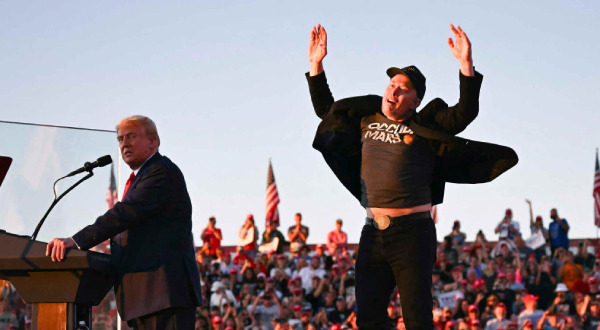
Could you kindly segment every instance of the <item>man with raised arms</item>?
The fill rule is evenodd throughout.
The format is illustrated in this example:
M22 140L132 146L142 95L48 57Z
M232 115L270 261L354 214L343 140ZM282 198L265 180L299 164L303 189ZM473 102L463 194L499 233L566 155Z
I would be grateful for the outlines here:
M510 148L461 139L454 136L464 130L477 116L479 109L478 101L482 75L474 70L470 40L460 27L450 26L455 39L448 38L448 45L453 56L459 61L460 99L456 105L449 107L442 99L434 99L420 111L416 111L423 99L426 88L424 74L414 65L401 68L391 67L387 71L390 81L382 97L374 95L356 97L335 101L329 89L323 68L323 60L327 53L327 35L324 28L319 25L312 28L309 46L310 71L306 75L315 112L322 120L312 145L323 154L327 163L342 183L365 207L367 216L361 235L356 263L356 290L358 326L362 329L386 329L388 299L396 284L400 293L404 319L407 329L433 329L431 285L433 267L436 256L436 229L430 214L432 205L442 202L444 182L471 183L490 181L515 164L517 157ZM462 158L451 158L454 162L447 162L446 149L454 151L458 145L461 150L472 143L484 149L486 153L477 153L465 163Z

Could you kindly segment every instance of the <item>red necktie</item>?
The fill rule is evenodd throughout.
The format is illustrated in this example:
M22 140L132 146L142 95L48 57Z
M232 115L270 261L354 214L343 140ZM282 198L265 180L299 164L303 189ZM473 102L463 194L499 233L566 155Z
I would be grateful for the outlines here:
M123 201L133 180L135 176L135 174L136 173L132 172L129 178L126 183L123 194L121 201L122 199Z
M129 232L125 231L116 235L113 239L119 243L120 245L125 246L127 245L127 237ZM123 201L132 182L135 176L135 172L132 172L129 178L126 183L121 201Z

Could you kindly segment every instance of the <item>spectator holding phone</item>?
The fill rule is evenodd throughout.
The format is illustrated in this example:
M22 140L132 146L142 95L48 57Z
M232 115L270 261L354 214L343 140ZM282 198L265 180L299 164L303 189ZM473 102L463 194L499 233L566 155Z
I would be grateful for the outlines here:
M282 308L277 297L269 292L265 292L265 293L256 297L253 303L250 308L249 313L253 315L259 326L262 325L264 329L273 330L274 328L272 321L279 317L282 313Z
M514 247L514 243L512 243L515 235L519 234L520 230L520 226L518 222L513 220L513 215L512 211L509 207L505 212L505 216L497 226L495 229L495 233L499 234L499 241L504 240L508 241L512 248Z
M221 244L222 236L221 229L216 228L216 219L214 216L210 216L207 227L202 230L201 234L201 238L203 242L204 252L204 258L205 256L204 264L210 264L212 260L216 258L217 254L216 250L221 248Z

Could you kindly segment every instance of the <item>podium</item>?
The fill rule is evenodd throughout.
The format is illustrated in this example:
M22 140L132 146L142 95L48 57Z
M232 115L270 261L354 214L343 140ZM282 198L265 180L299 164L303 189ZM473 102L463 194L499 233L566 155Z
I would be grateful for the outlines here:
M72 249L67 251L65 260L58 262L53 262L50 257L45 256L47 243L32 240L27 236L14 235L0 229L0 278L10 281L15 287L26 302L33 305L32 322L32 329L76 329L80 321L85 321L87 327L91 329L91 307L99 304L111 288L113 284L113 277L110 266L110 255L94 252Z

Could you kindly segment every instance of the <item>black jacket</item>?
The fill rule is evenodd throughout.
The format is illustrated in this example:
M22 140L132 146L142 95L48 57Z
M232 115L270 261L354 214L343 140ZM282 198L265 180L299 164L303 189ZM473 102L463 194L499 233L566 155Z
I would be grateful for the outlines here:
M454 106L450 107L440 98L434 99L405 123L416 134L428 139L438 154L431 186L433 204L441 203L443 198L445 182L460 183L478 183L489 182L518 163L517 154L509 147L464 139L455 136L466 128L478 116L479 106L479 92L483 76L477 72L473 78L460 74L460 101ZM321 152L328 165L346 188L360 201L361 195L360 175L361 163L361 121L363 117L369 116L381 111L382 97L375 95L355 97L334 101L324 73L311 77L306 73L315 114L322 119L313 142L313 147Z

